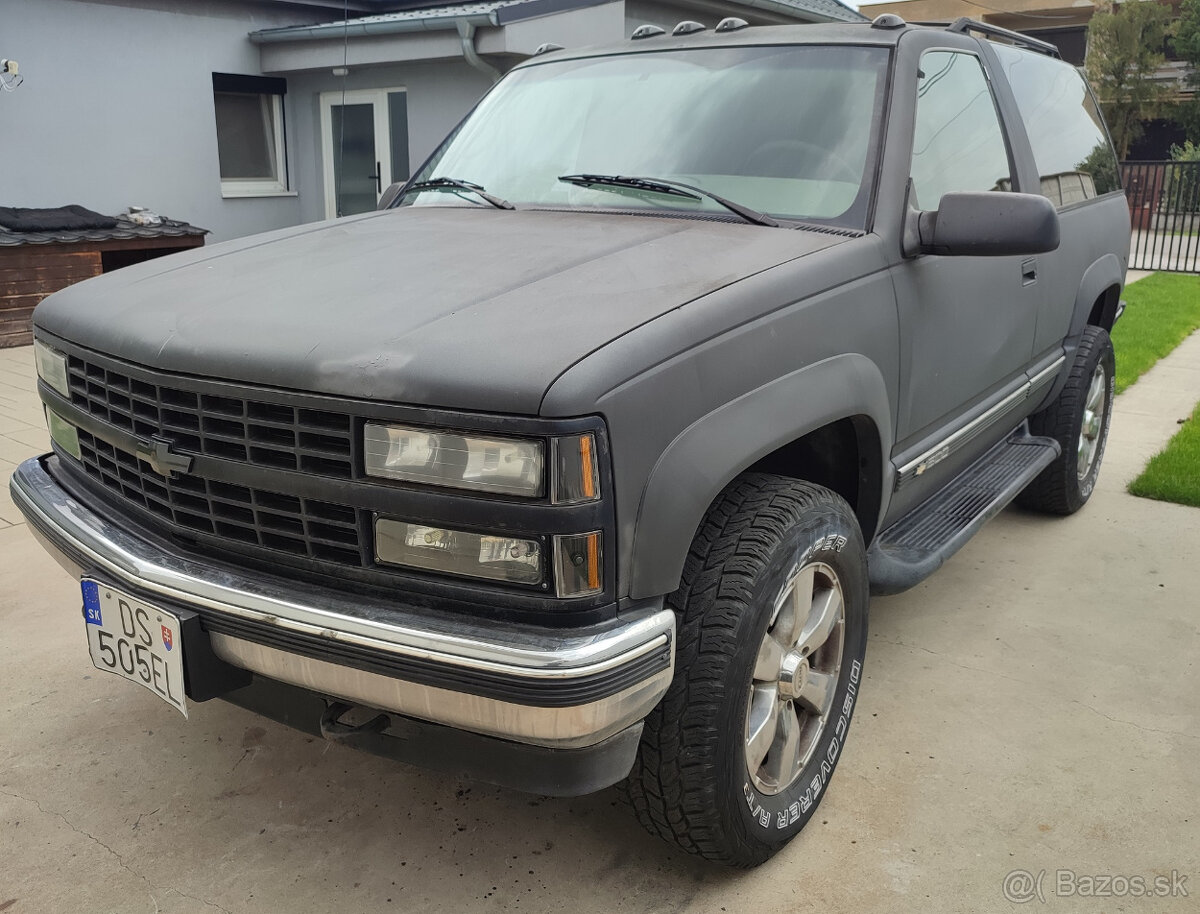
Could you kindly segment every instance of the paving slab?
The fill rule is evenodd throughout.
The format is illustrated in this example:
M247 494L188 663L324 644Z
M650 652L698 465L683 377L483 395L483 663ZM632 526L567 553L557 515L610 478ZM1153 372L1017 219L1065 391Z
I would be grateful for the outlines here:
M1169 356L1157 363L1132 386L1116 398L1109 448L1106 454L1102 479L1107 482L1117 478L1127 484L1140 474L1151 457L1158 453L1191 415L1200 399L1200 330L1189 335Z
M77 588L21 526L0 527L0 842L0 910L13 914L379 911L757 912L844 911L863 912L1192 912L1200 909L1200 600L1200 510L1130 497L1124 486L1169 438L1200 363L1198 334L1118 399L1103 473L1092 502L1066 520L1007 510L929 580L905 594L873 601L865 679L850 739L817 817L799 838L768 864L749 873L714 869L640 832L613 789L579 800L535 798L380 760L310 738L217 701L192 705L188 721L146 692L91 668L79 615ZM1175 898L1112 897L1122 877L1161 878ZM1003 892L1020 888L1024 873L1040 881L1045 903L1014 904ZM1108 877L1108 897L1081 897L1087 876Z

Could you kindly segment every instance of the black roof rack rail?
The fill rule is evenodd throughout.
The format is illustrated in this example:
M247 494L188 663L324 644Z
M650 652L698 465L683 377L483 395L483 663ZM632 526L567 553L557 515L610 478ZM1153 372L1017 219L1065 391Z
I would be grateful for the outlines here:
M1054 58L1061 59L1058 48L1052 44L1017 32L971 19L967 17L960 17L947 27L948 31L966 34L972 32L977 32L990 37L1002 38L1033 51L1045 54Z

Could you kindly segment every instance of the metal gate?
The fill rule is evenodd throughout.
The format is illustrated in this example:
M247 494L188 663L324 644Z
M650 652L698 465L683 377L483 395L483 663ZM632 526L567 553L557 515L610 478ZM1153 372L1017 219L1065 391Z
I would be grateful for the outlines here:
M1122 163L1122 175L1130 209L1133 232L1129 262L1129 269L1159 271L1200 272L1200 162L1138 161Z

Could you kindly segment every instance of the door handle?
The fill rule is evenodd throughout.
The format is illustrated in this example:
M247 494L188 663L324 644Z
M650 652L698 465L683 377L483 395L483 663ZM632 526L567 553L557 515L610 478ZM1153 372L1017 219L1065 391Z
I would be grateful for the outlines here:
M1036 258L1031 258L1022 262L1021 266L1022 280L1022 285L1029 285L1037 281L1037 262Z
M381 163L377 160L375 172L367 177L374 180L377 186L377 194L382 192L381 175Z

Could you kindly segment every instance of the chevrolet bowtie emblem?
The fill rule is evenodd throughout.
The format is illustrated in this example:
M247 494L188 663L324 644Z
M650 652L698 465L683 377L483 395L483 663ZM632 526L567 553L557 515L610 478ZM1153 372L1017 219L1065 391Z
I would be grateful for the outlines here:
M136 445L136 456L150 465L155 472L167 478L171 478L176 473L186 473L190 470L192 463L192 457L171 452L172 442L168 439L157 436L153 436L149 441L138 441Z

